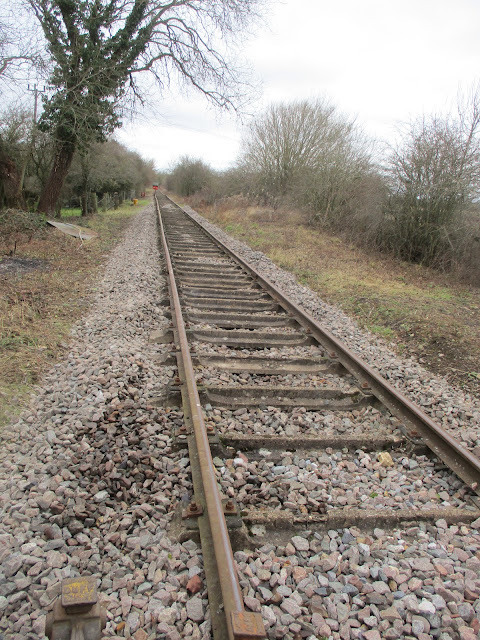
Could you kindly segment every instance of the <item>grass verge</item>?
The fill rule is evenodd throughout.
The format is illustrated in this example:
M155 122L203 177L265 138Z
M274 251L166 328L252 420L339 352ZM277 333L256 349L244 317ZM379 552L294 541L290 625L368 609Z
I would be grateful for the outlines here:
M19 247L14 258L4 257L0 263L0 428L4 426L22 410L34 386L41 378L42 373L57 360L62 351L68 348L67 341L70 328L85 312L89 305L88 293L94 290L95 280L111 249L117 244L130 220L149 201L141 200L136 207L126 204L118 209L86 218L62 216L63 221L78 224L98 232L98 239L84 243L49 226L44 234Z
M416 353L419 360L431 370L446 377L454 384L474 393L480 393L480 327L479 323L480 289L463 285L452 276L353 246L338 237L307 225L300 213L288 211L275 212L255 207L210 207L197 205L197 211L238 239L263 252L281 267L295 274L298 280L318 293L323 299L340 307L363 327L392 343L398 354Z

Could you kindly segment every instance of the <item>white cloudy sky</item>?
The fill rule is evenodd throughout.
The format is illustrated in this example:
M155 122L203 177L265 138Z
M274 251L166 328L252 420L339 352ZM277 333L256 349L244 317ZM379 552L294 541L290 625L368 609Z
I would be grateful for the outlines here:
M392 139L396 125L424 112L441 111L453 107L459 88L468 89L480 79L480 2L476 0L289 0L273 1L264 26L258 28L254 38L246 43L245 54L256 76L263 84L263 94L250 109L258 111L273 101L288 100L325 95L344 112L354 116L369 134L380 139ZM166 96L160 107L162 115L127 125L116 135L120 140L155 161L158 168L166 168L183 154L200 157L216 168L225 168L234 161L239 149L240 125L233 117L218 115L201 99Z

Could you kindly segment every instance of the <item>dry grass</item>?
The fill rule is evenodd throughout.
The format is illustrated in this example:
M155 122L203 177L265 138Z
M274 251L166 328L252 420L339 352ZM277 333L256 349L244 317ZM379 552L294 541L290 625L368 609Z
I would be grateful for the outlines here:
M69 220L93 229L100 234L96 240L85 244L50 227L44 235L18 247L16 256L27 266L31 260L32 269L0 270L0 426L4 425L20 411L33 387L41 380L42 373L52 364L67 347L68 333L71 326L87 310L89 303L89 294L92 290L101 265L105 262L109 252L119 240L130 219L139 209L127 205L117 210L95 216L86 221L75 219Z
M319 293L323 299L340 306L362 326L392 342L399 353L417 353L421 361L432 370L449 378L451 382L477 393L480 389L480 328L478 320L480 307L480 289L463 285L451 275L441 273L350 245L338 237L309 226L298 211L273 211L252 207L244 203L240 206L203 207L201 214L234 236L266 254L278 265L294 273L300 281Z

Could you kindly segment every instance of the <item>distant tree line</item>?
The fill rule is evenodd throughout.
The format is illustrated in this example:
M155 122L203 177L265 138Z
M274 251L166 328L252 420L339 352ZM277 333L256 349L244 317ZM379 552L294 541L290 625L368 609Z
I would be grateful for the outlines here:
M472 282L480 284L480 93L474 90L467 99L459 99L456 113L440 116L423 116L403 127L398 142L381 153L354 121L324 99L274 104L252 121L243 138L241 153L235 166L227 172L215 172L199 159L182 158L165 178L166 187L184 196L194 195L208 204L240 194L251 202L270 207L274 212L277 208L295 207L303 210L309 223L341 234L351 241L392 253L402 259L441 269L458 269Z

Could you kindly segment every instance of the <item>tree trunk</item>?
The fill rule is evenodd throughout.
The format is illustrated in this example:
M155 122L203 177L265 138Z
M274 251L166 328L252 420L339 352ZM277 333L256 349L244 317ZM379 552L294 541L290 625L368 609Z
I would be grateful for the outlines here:
M94 215L98 213L98 198L96 192L91 192L90 196L91 198L91 211Z
M84 192L81 197L81 215L82 217L87 216L88 212L88 193Z
M2 153L0 156L0 207L3 206L12 208L23 209L25 208L25 203L21 189L19 192L20 176L16 164L10 157Z
M66 177L68 173L74 154L74 147L65 143L60 142L56 150L53 166L39 200L38 211L42 213L46 213L51 215L55 213L55 209Z
M88 150L81 155L81 174L82 178L81 185L82 189L81 202L81 216L87 216L90 212L90 199L89 194L90 172L91 172L90 165L90 154Z

